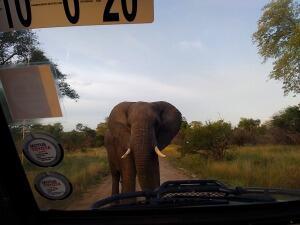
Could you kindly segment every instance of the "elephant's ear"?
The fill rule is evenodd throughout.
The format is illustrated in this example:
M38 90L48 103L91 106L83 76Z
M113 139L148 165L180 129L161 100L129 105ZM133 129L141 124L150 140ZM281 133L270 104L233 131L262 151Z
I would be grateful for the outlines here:
M169 103L161 101L159 102L154 102L152 103L155 108L157 111L160 118L160 124L158 130L156 134L157 141L157 145L160 150L164 149L167 145L169 145L178 132L179 131L182 119L181 112L180 114L179 110Z

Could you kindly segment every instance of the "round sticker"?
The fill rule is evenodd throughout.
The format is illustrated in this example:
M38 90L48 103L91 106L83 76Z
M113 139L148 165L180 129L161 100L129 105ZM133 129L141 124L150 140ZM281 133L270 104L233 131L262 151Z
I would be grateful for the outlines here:
M24 140L24 145L23 150L24 154L28 160L38 166L43 167L51 167L55 166L59 163L60 163L63 158L63 150L61 145L51 136L47 134L41 133L30 133Z
M68 197L72 192L72 186L71 184L66 177L61 174L54 172L45 172L47 173L42 173L38 175L35 179L35 188L39 194L48 199L53 200L62 200Z

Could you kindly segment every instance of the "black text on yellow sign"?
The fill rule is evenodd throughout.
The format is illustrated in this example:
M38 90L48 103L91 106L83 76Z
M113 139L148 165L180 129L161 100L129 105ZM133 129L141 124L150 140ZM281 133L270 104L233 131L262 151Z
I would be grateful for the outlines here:
M153 0L0 0L0 31L5 31L25 29L45 28L50 27L75 26L95 25L116 24L145 23L151 23L154 19L154 5Z

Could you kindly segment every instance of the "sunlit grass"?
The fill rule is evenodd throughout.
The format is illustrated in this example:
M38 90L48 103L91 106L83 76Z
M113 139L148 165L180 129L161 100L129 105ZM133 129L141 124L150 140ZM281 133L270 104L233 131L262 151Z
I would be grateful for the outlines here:
M182 158L177 150L178 147L173 145L169 147L164 151L168 156L168 158L175 166L183 168L188 172L196 175L197 178L206 179L216 179L233 186L239 185L244 186L282 187L283 188L300 188L300 146L261 146L241 147L231 148L228 152L224 160L220 161L216 161L212 159L207 159L199 154L186 155Z
M73 188L73 193L68 199L60 201L52 201L42 198L34 189L34 195L40 208L46 209L51 208L59 209L63 209L72 204L76 204L76 200L90 187L94 184L99 183L104 176L108 175L109 170L106 156L106 152L104 148L96 148L94 149L89 149L83 152L82 151L70 152L66 152L63 160L59 166L53 168L49 168L45 169L34 166L27 161L24 162L24 166L29 181L33 190L34 188L34 179L36 175L42 172L53 171L58 172L62 174L67 177L72 184Z

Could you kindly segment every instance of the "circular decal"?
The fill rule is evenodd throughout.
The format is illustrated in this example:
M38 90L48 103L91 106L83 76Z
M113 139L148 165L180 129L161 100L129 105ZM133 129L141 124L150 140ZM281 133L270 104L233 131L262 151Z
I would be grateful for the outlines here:
M45 172L47 173L42 173L38 175L35 179L35 188L39 194L48 199L53 200L62 200L68 197L72 192L72 186L71 184L66 177L61 174L54 172Z
M47 134L41 133L30 133L24 140L24 145L23 150L24 154L28 160L38 166L43 167L52 167L57 165L63 158L63 151L62 147L55 139L55 138Z

